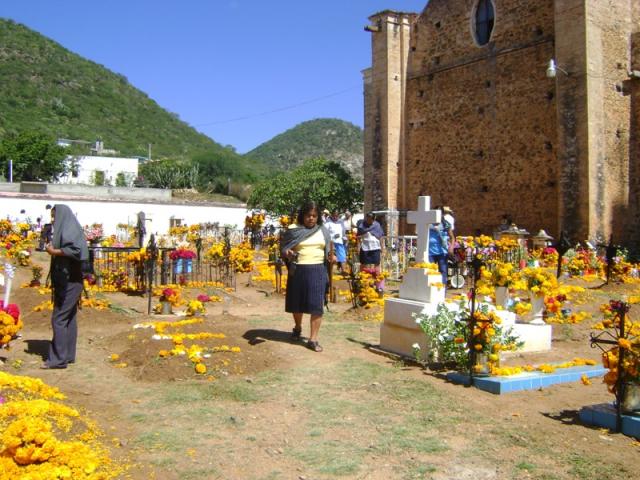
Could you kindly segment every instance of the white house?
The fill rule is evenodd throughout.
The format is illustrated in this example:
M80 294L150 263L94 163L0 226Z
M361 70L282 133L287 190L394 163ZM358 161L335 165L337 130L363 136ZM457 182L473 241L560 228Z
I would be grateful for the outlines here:
M68 156L67 160L69 173L59 178L58 183L73 184L100 185L123 186L132 186L134 181L138 175L138 158L93 156Z

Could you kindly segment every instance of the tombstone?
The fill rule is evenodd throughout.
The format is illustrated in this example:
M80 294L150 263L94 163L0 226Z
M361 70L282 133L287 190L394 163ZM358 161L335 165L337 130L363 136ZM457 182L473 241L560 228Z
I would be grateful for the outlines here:
M414 357L414 343L420 346L421 360L429 359L429 341L415 320L415 315L422 314L431 316L436 314L438 305L445 302L445 290L442 284L442 275L436 270L414 267L407 270L399 290L399 298L390 298L385 301L384 310L384 320L380 330L380 349L392 353L408 357ZM526 343L519 352L548 351L551 347L551 325L536 325L516 323L516 314L503 310L496 310L504 327L513 327L513 332ZM416 223L418 236L417 245L416 262L423 263L428 257L428 239L429 225L440 221L440 211L430 210L430 197L419 197L418 211L407 212L408 223ZM458 305L451 303L446 306L453 311L458 310ZM489 305L490 310L495 310L494 305Z
M418 199L418 211L407 211L407 223L416 225L417 241L416 255L415 259L417 263L423 263L428 261L429 233L429 225L440 223L441 219L441 210L430 210L430 196L420 196Z
M380 330L380 349L405 356L413 356L414 344L419 344L425 360L428 354L427 338L415 321L414 314L435 315L439 303L445 302L445 289L442 283L442 276L438 271L425 268L409 268L403 278L399 293L399 298L390 298L385 301L384 310L384 320ZM430 210L430 196L421 196L418 200L418 210L407 212L407 222L416 225L417 239L416 262L421 263L428 261L429 230L430 224L439 223L441 212L437 210Z

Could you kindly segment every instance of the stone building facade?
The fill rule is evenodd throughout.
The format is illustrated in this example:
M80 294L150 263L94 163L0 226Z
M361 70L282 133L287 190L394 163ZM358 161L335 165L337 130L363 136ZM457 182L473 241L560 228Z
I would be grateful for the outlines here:
M491 232L505 216L533 233L543 228L555 236L564 229L573 241L615 238L616 243L637 241L640 227L640 142L639 138L640 109L640 0L430 0L421 14L384 11L371 16L367 28L372 36L372 67L364 72L365 118L365 208L374 210L397 209L401 211L415 209L418 195L431 195L432 205L445 204L454 208L458 233ZM548 69L553 58L555 68Z

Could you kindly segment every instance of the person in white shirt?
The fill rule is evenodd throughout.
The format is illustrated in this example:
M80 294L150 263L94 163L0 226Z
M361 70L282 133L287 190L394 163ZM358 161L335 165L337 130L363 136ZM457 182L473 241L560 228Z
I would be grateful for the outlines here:
M377 277L381 274L380 267L382 251L382 239L384 236L384 232L379 222L375 220L375 216L372 211L366 214L363 221L359 222L358 226L357 235L360 240L360 255L361 270L371 274L372 276ZM384 288L384 280L382 279L377 282L376 288L381 293Z
M325 226L329 231L331 239L334 245L334 253L336 257L339 272L342 273L346 259L346 251L344 243L345 233L343 221L340 220L338 211L337 209L333 209L325 224Z
M453 256L456 243L455 235L454 230L455 224L455 220L453 216L453 212L449 206L443 206L441 210L442 212L442 225L446 232L448 237L448 252L450 256Z

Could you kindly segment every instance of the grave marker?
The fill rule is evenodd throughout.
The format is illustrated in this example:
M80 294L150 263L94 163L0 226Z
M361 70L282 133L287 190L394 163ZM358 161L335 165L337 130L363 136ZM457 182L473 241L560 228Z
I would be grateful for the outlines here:
M417 211L411 211L407 212L407 223L416 225L417 241L416 257L415 260L418 263L424 263L428 261L429 235L429 226L432 224L440 223L441 219L441 210L430 210L430 196L420 196L418 199L418 207Z

